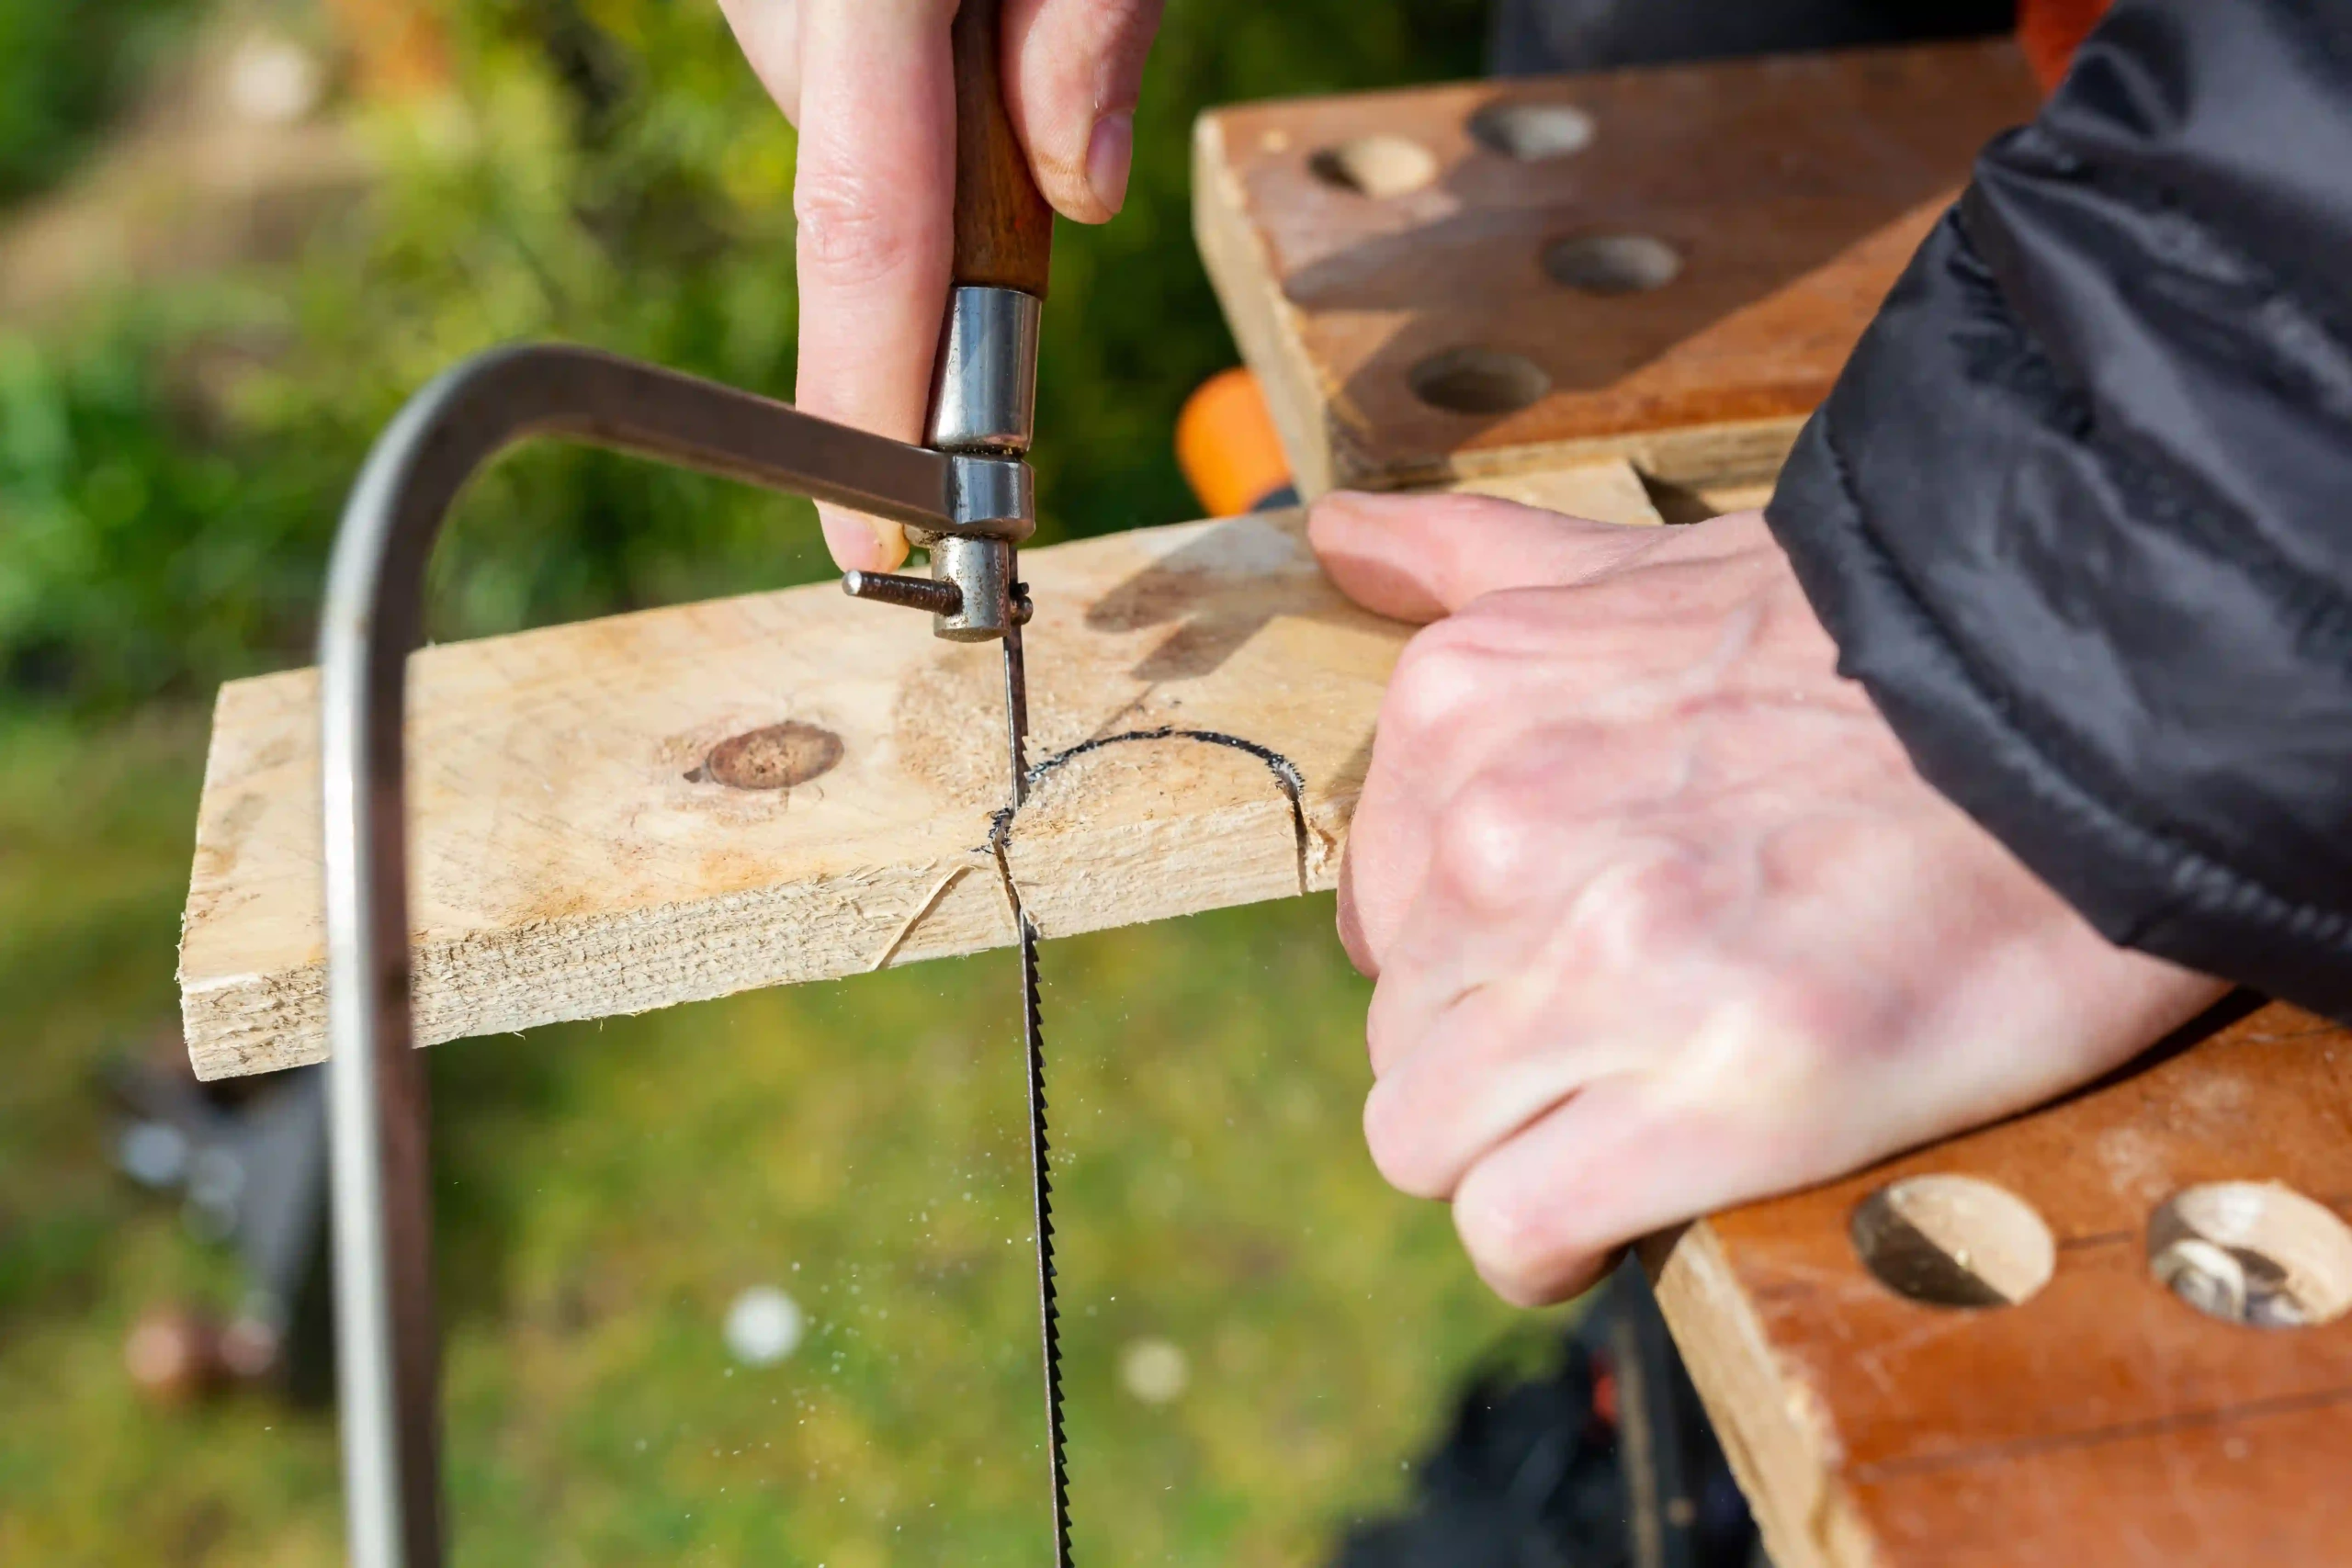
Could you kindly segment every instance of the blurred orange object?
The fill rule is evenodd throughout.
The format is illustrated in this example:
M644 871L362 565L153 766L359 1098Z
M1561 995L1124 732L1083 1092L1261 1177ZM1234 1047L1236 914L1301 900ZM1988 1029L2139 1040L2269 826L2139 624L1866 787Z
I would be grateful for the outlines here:
M1264 396L1252 372L1237 367L1212 377L1189 397L1176 422L1175 445L1180 468L1208 516L1232 516L1293 499L1291 475Z
M2022 0L2018 34L2020 48L2046 93L2055 90L2085 39L2109 7L2110 0Z
M340 29L353 55L361 93L369 98L401 100L436 93L447 87L452 74L445 23L424 0L333 0Z

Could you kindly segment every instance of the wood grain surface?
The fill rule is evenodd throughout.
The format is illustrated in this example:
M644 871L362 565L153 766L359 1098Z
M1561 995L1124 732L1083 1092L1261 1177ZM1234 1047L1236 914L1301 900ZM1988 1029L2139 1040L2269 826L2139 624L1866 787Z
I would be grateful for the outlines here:
M2170 1196L2206 1182L2283 1183L2340 1216L2352 1215L2352 1032L2280 1004L2216 1016L2110 1081L2045 1110L1957 1138L1827 1186L1714 1217L1648 1249L1663 1306L1760 1517L1779 1568L2072 1568L2313 1567L2352 1562L2352 1500L2342 1485L2352 1459L2352 1316L2306 1327L2256 1327L2195 1311L2151 1272L2151 1217ZM1994 1182L2036 1210L2055 1242L2056 1266L2046 1286L2018 1305L1958 1309L1905 1299L1874 1278L1849 1233L1858 1207L1895 1180L1934 1173Z
M994 854L995 813L1007 797L998 649L939 642L922 619L850 601L830 583L428 649L412 660L409 734L415 1037L425 1043L831 976L1011 942L1006 874L1047 937L1329 887L1390 665L1410 629L1348 605L1312 561L1296 513L1159 528L1023 554L1038 615L1028 634L1034 760L1059 755ZM316 676L307 670L228 684L217 705L180 956L185 1032L198 1074L211 1078L318 1060L324 1052ZM1621 463L1505 483L1514 497L1618 522L1657 521L1637 477Z
M1252 104L1211 111L1196 127L1195 234L1245 358L1261 378L1303 494L1547 467L1584 455L1626 455L1654 479L1702 488L1769 479L1917 243L1962 185L1983 142L2033 112L2037 90L2013 47L2005 42L1938 45ZM1544 388L1523 406L1449 410L1416 392L1416 378L1449 355L1518 355ZM1600 293L1557 280L1592 254L1637 265L1653 253L1620 244L1630 236L1663 243L1679 272L1647 291ZM1579 150L1532 160L1498 150L1497 124L1573 142L1578 116L1589 139ZM1452 389L1508 403L1529 388L1477 375L1475 360Z

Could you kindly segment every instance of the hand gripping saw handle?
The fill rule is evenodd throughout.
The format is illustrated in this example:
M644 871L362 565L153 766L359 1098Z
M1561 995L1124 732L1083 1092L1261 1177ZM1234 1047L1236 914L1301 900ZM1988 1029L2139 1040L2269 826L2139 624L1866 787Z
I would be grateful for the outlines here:
M339 1386L350 1556L356 1568L442 1568L445 1540L438 1472L438 1348L432 1279L425 1084L410 1014L403 720L406 657L419 641L424 570L445 513L470 475L510 444L545 434L610 447L842 505L903 524L931 550L931 578L851 572L843 585L853 595L929 610L941 637L1005 642L1012 794L1023 792L1025 704L1020 631L1030 608L1016 578L1016 548L1035 529L1029 446L1038 332L1053 224L1003 108L998 0L963 0L953 26L958 134L952 293L937 363L927 448L839 426L769 399L576 346L532 345L493 350L451 369L417 394L379 437L347 501L332 557L320 637L329 1030L328 1095ZM1067 1559L1048 1272L1046 1313L1057 1559ZM1026 997L1034 1109L1039 1102L1034 985ZM1034 930L1023 920L1023 968L1034 975Z

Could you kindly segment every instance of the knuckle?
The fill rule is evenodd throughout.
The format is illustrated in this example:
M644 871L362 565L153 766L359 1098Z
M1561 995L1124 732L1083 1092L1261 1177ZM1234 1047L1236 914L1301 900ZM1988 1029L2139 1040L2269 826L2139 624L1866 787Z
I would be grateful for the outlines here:
M1513 779L1486 775L1465 785L1442 813L1431 854L1434 867L1446 885L1477 906L1492 906L1512 901L1524 895L1544 855L1545 828L1539 797L1526 785Z
M1366 1046L1377 1089L1379 1083L1389 1078L1391 1071L1408 1057L1411 1043L1395 1022L1395 1008L1386 1000L1396 989L1393 983L1375 984L1374 996L1366 1014Z
M1719 988L1683 1041L1671 1066L1694 1113L1701 1111L1753 1132L1815 1125L1815 1114L1841 1080L1849 1081L1857 1058L1878 1053L1897 1031L1871 1029L1865 1010L1804 979L1745 966L1716 979Z
M1377 980L1379 970L1377 957L1367 938L1351 886L1343 883L1337 905L1334 921L1339 941L1351 965L1363 976ZM1378 1060L1376 1044L1374 1048L1375 1067Z
M1454 1199L1453 1215L1457 1235L1480 1274L1497 1292L1516 1304L1533 1305L1544 1298L1544 1281L1555 1269L1557 1246L1548 1228L1540 1197L1515 1182L1476 1179L1475 1174Z
M1610 958L1633 961L1685 947L1704 924L1698 871L1680 854L1665 853L1620 860L1597 871L1577 895L1569 920L1577 937Z
M1006 80L1007 98L1039 186L1057 208L1087 221L1105 220L1112 214L1091 183L1089 162L1092 135L1102 114L1135 109L1144 65L1160 11L1159 0L1045 0L1032 9L1037 24L1016 37L1019 64Z
M1486 675L1486 660L1453 621L1440 622L1416 635L1401 653L1383 705L1382 724L1415 736L1425 736L1451 726L1456 716L1475 705Z
M1058 4L1045 0L1040 27L1023 42L1023 74L1034 73L1070 105L1072 117L1090 120L1095 108L1132 108L1165 0L1075 0Z
M1420 874L1420 863L1412 848L1418 815L1393 801L1390 790L1367 788L1348 835L1341 873L1340 931L1351 954L1368 976L1378 979ZM1376 990L1374 1006L1377 1010L1381 993Z
M1446 1197L1447 1184L1429 1149L1427 1120L1407 1096L1400 1092L1393 1077L1378 1081L1366 1098L1363 1121L1367 1148L1376 1169L1390 1185L1409 1195L1429 1200Z
M919 258L921 227L898 212L864 182L853 176L817 175L797 181L794 199L802 273L815 275L827 283L854 287L902 272Z
M1728 1010L1751 1057L1759 1067L1769 1067L1770 1078L1812 1079L1815 1069L1855 1032L1855 1008L1807 972L1790 973L1753 973L1746 976Z

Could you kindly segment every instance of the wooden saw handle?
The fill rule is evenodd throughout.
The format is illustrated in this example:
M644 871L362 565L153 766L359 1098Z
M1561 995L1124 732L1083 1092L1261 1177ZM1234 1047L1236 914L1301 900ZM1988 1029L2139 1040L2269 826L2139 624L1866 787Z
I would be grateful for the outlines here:
M953 284L1012 288L1043 299L1047 290L1054 212L1035 184L1026 154L1014 131L1005 106L1001 71L1001 0L961 0L951 31L957 111Z

